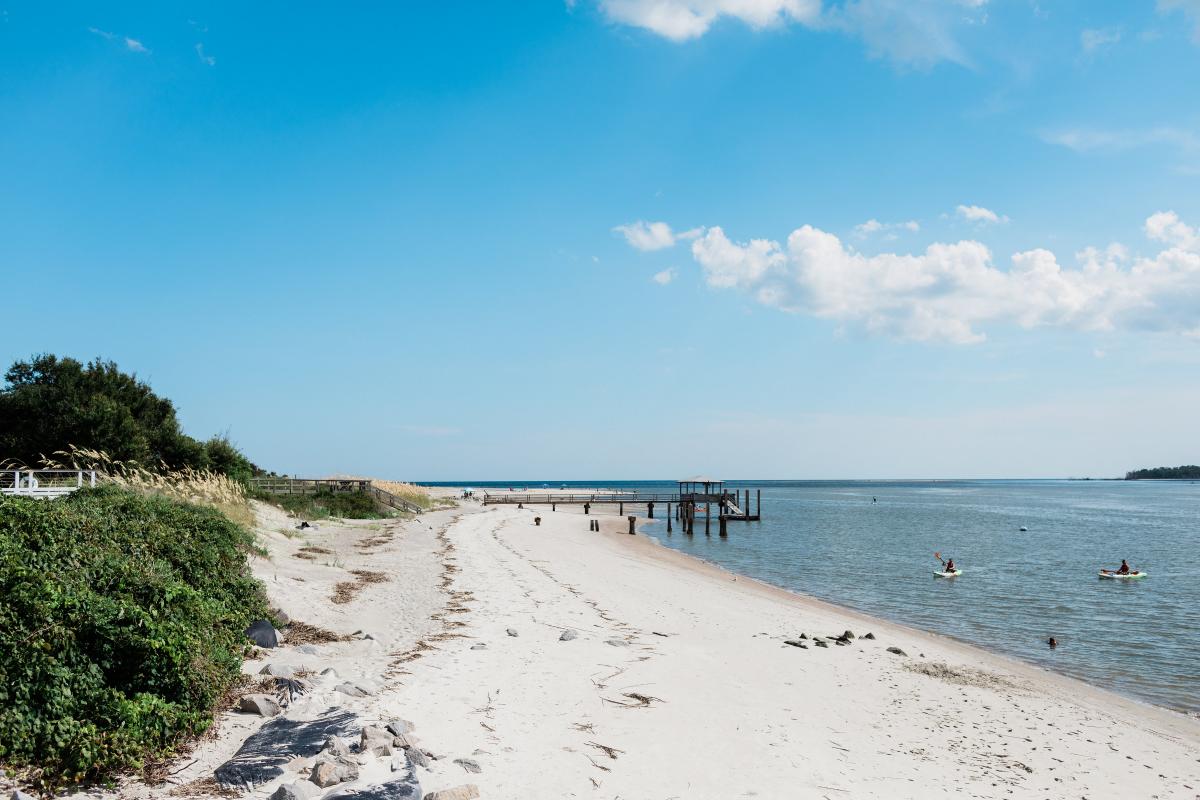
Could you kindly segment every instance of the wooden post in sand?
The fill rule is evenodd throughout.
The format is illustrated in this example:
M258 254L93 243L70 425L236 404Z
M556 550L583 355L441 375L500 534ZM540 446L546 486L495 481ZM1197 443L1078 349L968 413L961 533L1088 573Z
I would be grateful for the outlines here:
M635 529L636 517L631 515L627 517L629 524L629 531L628 531L630 535L635 535L636 533Z
M552 503L552 511L556 511L556 504L554 503Z
M584 511L585 515L591 514L590 513L590 502L585 502L584 505Z
M619 515L623 515L623 502L619 502Z

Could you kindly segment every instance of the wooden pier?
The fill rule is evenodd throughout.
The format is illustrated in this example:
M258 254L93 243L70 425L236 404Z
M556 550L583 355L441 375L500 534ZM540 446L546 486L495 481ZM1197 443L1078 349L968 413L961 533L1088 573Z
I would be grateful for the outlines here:
M608 491L592 492L531 492L492 494L484 492L483 501L484 505L550 505L554 510L558 504L583 506L584 514L590 514L591 505L618 505L618 515L624 515L625 506L646 506L647 518L654 519L656 506L666 505L667 531L671 532L677 522L686 534L693 534L697 517L703 514L705 534L711 533L714 505L720 536L727 536L727 521L759 521L761 517L761 490L755 490L753 512L751 504L751 490L725 490L723 481L711 478L694 477L678 481L679 490L675 493L656 493Z

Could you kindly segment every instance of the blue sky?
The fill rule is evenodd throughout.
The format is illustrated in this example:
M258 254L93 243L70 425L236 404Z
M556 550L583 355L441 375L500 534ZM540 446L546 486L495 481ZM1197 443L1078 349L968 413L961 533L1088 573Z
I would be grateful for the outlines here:
M747 478L1115 475L1136 466L1196 462L1200 378L1200 1L994 0L577 0L573 2L352 4L0 3L0 263L6 323L0 351L4 363L39 352L113 359L177 402L187 430L200 437L226 431L261 465L297 474L364 473L411 479L652 478L704 472Z

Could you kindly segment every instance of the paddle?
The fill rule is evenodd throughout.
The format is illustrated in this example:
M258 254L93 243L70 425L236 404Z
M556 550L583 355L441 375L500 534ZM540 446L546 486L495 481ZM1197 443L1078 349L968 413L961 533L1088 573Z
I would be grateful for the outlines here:
M934 553L935 558L937 558L942 564L944 568L946 564L946 563L944 559L942 559L940 555L940 551Z

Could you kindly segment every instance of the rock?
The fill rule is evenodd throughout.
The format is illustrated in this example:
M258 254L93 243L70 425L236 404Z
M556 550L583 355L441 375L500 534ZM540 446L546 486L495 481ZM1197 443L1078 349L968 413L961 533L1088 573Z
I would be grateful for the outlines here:
M282 626L287 627L292 621L289 615L281 609L277 608L270 609L271 616Z
M384 728L395 736L402 736L411 732L415 729L415 724L405 719L396 718L386 724Z
M873 640L876 638L873 633L869 632L862 637L864 639Z
M384 757L392 755L392 750L394 738L394 734L381 727L373 726L365 726L362 730L360 737L360 751L367 752L378 757Z
M431 763L430 759L425 752L416 747L405 748L405 753L408 757L410 762L414 765L429 769Z
M471 646L470 650L483 650L487 649L487 645L484 643L478 643Z
M846 630L840 638L848 640L852 640L856 638L855 634L850 630Z
M310 781L320 787L324 788L348 781L357 779L359 774L359 767L354 761L342 756L335 756L328 754L320 754L309 776Z
M814 639L813 644L818 647L827 648L829 644L825 640L821 639Z
M270 649L279 646L279 633L267 619L254 621L245 631L245 635L255 644L261 647Z
M803 633L801 633L798 638L798 639L803 640L809 639L808 638L807 634Z
M310 644L301 644L294 649L298 652L309 655L320 655L321 651L317 646Z
M789 645L803 649L807 649L807 645L803 642L798 640L785 640L784 644Z
M341 737L332 735L327 737L322 747L321 752L325 752L337 756L350 756L350 748Z
M508 628L506 631L507 635L511 637L518 637L519 635L518 631L512 628Z
M269 663L260 670L259 674L267 675L284 678L290 678L294 677L294 668L288 665L282 664Z
M613 646L620 647L624 647L628 646L628 642L624 640L618 639L609 639L611 640L606 640L606 644Z
M448 789L431 792L426 794L423 800L475 800L480 797L479 788L472 784L466 784Z
M902 656L906 656L907 655L905 651L898 647L887 647L887 652Z
M421 800L421 787L414 774L409 773L401 777L385 783L362 787L356 787L327 796L323 800Z
M311 800L319 796L322 792L321 788L309 781L298 781L291 784L281 786L270 796L269 800Z
M467 773L477 774L482 772L482 768L474 759L464 758L454 759L454 763L460 765Z
M35 800L35 798L28 794L20 790L15 790L12 794L10 800Z
M850 641L843 639L839 638L835 640L835 645L840 646L848 646Z
M213 775L218 784L224 786L244 787L248 784L261 785L283 776L287 764L295 757L308 758L318 755L330 736L347 736L357 731L360 726L357 716L349 711L331 711L313 720L306 721L277 717L268 721L244 742L235 755L215 770Z
M281 708L274 698L266 694L252 694L240 697L239 707L242 712L251 713L256 713L264 717L273 717L281 713Z
M365 697L373 693L360 685L347 682L337 685L334 689L334 691L353 697Z
M320 673L321 676L330 676L337 677L339 676L336 670L331 667L323 669Z
M405 749L418 746L418 741L416 737L411 734L402 734L394 737L392 743L394 747Z
M564 630L559 637L559 641L570 641L576 639L578 635L574 630Z

